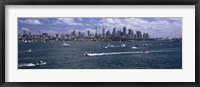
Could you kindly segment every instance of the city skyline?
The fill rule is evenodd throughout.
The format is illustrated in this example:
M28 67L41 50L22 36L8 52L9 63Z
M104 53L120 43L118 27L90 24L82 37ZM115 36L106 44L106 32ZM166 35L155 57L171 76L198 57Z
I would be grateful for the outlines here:
M172 38L176 37L177 38L181 38L182 36L182 18L18 18L18 33L23 35L23 31L31 32L33 34L39 34L39 32L47 33L51 35L60 34L70 34L74 31L83 33L87 36L88 32L88 31L92 34L100 34L105 35L103 34L104 32L106 36L107 31L109 31L109 33L113 35L118 33L119 31L124 33L126 34L132 32L136 34L138 30L139 31L142 31L142 36L143 34L143 33L147 33L149 35L153 38L165 38L167 37Z

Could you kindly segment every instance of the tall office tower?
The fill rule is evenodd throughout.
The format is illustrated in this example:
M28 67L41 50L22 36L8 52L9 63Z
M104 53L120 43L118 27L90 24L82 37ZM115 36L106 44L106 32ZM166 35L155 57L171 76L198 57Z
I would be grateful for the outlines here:
M145 39L145 40L150 38L149 34L147 33L143 33L143 39Z
M79 30L78 35L80 38L81 36L81 32Z
M128 38L130 39L134 39L134 33L130 28L128 31Z
M96 31L95 35L97 38L97 26L95 27Z
M102 31L103 38L105 38L105 28L103 28Z
M72 36L76 36L76 34L75 29L71 34Z
M132 30L130 29L128 29L128 38L131 39Z
M131 38L132 39L136 38L135 37L134 31L132 31Z
M90 37L90 30L87 31L87 36Z
M110 37L110 33L109 29L106 33L106 38L109 38Z
M123 35L125 38L126 34L126 27L123 27Z
M115 36L120 37L121 35L121 31L119 31L121 30L117 31L117 35Z
M150 39L150 36L147 32L146 35L146 39Z
M135 33L134 35L134 40L138 39L137 38L137 35Z
M146 39L146 33L143 33L143 39Z
M116 34L116 27L114 27L112 32L112 36L114 36L115 38Z
M136 31L137 39L140 40L142 39L142 35L141 31Z

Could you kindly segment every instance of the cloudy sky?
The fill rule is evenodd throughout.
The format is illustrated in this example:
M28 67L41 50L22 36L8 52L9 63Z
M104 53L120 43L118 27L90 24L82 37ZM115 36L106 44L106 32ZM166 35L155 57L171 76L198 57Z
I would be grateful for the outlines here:
M151 37L182 37L182 18L176 18L172 17L174 18L18 18L18 33L22 34L23 30L31 32L33 34L39 34L39 30L40 31L53 35L57 33L64 33L62 34L70 33L74 30L78 32L79 31L86 33L87 31L88 30L89 30L94 33L95 31L95 27L96 25L98 29L98 33L102 33L102 28L105 28L106 32L108 30L112 31L112 30L115 26L117 30L122 30L123 27L126 27L127 29L131 29L135 32L136 31L140 31L144 33L149 33Z

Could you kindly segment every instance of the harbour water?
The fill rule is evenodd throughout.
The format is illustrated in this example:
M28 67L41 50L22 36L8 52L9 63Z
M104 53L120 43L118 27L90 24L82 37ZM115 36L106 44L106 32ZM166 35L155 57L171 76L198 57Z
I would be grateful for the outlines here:
M18 45L18 68L21 69L182 69L182 44L181 42L159 41L128 41L125 42L115 41L67 41L64 43L70 44L70 46L62 46L63 42L59 41L60 42L29 42L25 43L19 42ZM43 65L38 65L36 64L41 61L47 62L47 64ZM126 44L123 47L122 44Z

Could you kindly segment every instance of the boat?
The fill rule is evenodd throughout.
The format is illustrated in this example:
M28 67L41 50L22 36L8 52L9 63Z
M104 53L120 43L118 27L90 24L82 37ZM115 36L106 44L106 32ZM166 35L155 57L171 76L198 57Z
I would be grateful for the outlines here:
M148 44L143 44L144 47L148 47Z
M108 45L103 48L106 48L115 47L113 46L115 45L108 44Z
M82 55L89 56L87 55L93 51L87 51L89 52L84 52L84 54Z
M139 47L134 46L130 47L133 49L137 49Z
M46 65L48 63L46 62L41 61L35 64L38 66Z
M33 50L30 49L28 50L27 51L27 52L31 52Z
M125 47L126 46L123 42L123 44L121 44L121 47Z
M29 42L25 40L24 42L24 40L21 42L25 43Z
M61 45L64 47L72 46L70 44L66 44L65 42Z
M143 51L143 53L149 53L149 51Z

